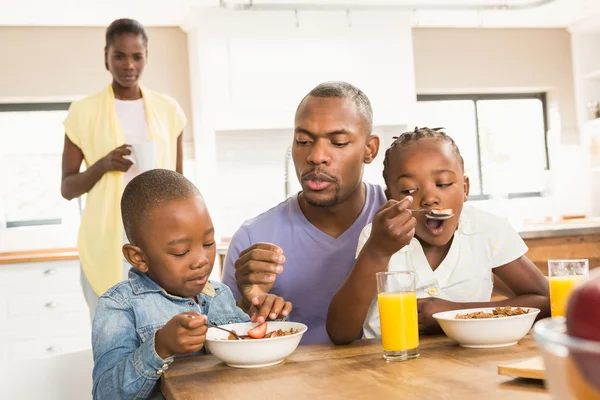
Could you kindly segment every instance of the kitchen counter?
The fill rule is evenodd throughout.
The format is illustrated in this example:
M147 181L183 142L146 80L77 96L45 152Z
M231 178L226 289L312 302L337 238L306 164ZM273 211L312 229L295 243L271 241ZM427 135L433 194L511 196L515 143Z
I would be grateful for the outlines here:
M0 264L7 264L78 259L78 254L76 249L77 233L77 229L58 225L14 228L0 229Z
M588 259L590 268L600 267L600 218L593 218L587 219L580 218L576 219L570 219L553 222L535 223L523 225L518 231L529 249L526 256L547 276L547 264L549 259Z
M546 270L543 266L549 258L589 258L591 267L597 263L600 267L600 217L591 219L579 219L550 222L525 224L517 228L521 236L530 248L528 255L541 269ZM9 264L40 261L65 260L77 259L76 241L77 237L76 229L69 229L59 226L42 226L18 228L0 229L0 264ZM218 258L222 266L228 247L228 238L217 245Z
M62 260L78 260L78 251L74 248L61 248L59 249L54 249L34 250L14 252L4 252L0 253L0 265L5 264L30 263L31 262L57 261Z
M595 235L600 234L600 218L593 218L591 219L582 219L564 220L557 222L553 222L530 224L524 225L518 229L520 236L524 239L534 239L556 237Z

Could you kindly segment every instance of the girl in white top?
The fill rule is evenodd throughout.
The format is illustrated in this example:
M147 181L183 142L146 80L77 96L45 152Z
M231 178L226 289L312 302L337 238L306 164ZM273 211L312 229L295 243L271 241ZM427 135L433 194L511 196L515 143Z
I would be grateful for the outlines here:
M538 318L549 316L549 291L547 281L537 268L525 255L527 247L516 231L504 220L489 213L464 205L469 193L469 178L464 175L464 161L453 139L439 129L415 128L415 131L402 134L386 152L384 163L384 176L388 201L364 229L359 240L354 268L331 302L327 319L327 330L332 341L337 344L347 344L361 336L361 330L367 339L380 336L375 273L382 271L412 270L416 275L419 321L419 330L423 333L438 332L440 328L432 315L437 312L478 307L513 306L541 308ZM506 285L513 295L505 300L490 302L493 286L492 273ZM422 213L411 213L410 209L452 209L454 216L444 221L429 219Z

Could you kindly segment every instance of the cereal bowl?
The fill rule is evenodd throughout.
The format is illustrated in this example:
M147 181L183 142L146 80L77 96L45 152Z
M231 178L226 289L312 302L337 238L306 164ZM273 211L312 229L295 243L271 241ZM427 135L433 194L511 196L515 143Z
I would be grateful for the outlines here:
M275 365L280 363L295 351L303 335L308 329L306 325L294 322L274 321L267 323L267 332L280 330L287 331L294 329L296 333L278 337L246 340L228 340L229 333L215 328L209 328L206 337L206 345L209 352L229 366L239 368L257 368ZM233 330L239 335L245 335L258 324L250 322L222 325L224 329Z
M535 319L540 310L536 308L521 307L524 311L529 311L525 314L495 318L471 319L457 319L457 314L464 315L478 312L491 313L496 309L492 308L480 308L442 312L433 315L446 335L458 343L461 347L476 348L489 348L510 346L515 344L529 332L535 321Z

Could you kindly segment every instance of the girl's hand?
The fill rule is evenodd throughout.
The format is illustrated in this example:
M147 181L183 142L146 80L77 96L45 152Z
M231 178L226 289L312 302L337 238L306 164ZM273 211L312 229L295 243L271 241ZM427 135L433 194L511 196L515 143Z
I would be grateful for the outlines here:
M420 333L439 333L442 331L437 321L431 316L436 313L459 309L461 308L459 304L442 299L433 297L417 300L419 331Z
M416 220L409 210L412 200L412 196L408 196L400 201L390 200L379 210L373 218L371 234L363 249L370 252L377 257L386 258L390 257L405 246L409 245L415 233Z

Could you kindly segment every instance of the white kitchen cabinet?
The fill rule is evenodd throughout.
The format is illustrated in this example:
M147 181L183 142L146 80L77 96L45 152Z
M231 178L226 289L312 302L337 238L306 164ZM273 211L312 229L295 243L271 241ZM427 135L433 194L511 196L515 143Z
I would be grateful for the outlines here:
M52 261L6 264L0 265L0 362L8 362L16 360L37 359L91 348L91 326L88 308L84 298L80 283L80 266L77 260Z
M192 87L192 97L202 104L198 119L215 131L229 131L275 129L291 129L296 109L300 101L314 86L325 81L342 80L355 84L368 95L375 110L374 121L376 125L403 125L410 122L416 103L410 13L373 13L355 12L350 16L345 12L302 12L236 13L223 10L205 11L195 21L195 26L188 31L192 80L197 81Z
M37 340L33 340L13 341L8 348L6 353L7 361L12 362L12 361L32 359L39 359L51 357L61 354L69 353L87 350L91 349L91 338L88 336L77 336L75 337L45 338Z

